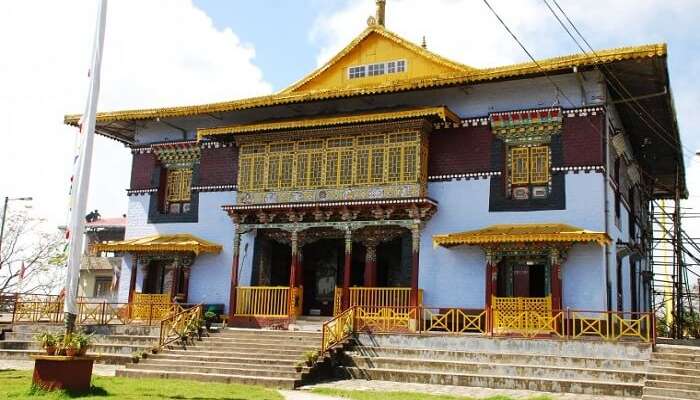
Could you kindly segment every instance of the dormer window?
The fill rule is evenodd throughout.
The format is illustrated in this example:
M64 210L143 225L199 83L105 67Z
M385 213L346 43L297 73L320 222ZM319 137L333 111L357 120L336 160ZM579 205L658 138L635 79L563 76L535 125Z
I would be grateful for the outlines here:
M378 76L388 74L402 73L406 71L406 60L394 60L389 62L374 63L365 65L349 67L348 70L348 75L349 79L353 79L362 78L370 76Z

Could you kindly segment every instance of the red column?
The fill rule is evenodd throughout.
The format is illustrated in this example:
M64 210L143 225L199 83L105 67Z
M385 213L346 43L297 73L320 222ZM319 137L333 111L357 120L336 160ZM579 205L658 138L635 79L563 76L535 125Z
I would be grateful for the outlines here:
M239 254L240 242L240 234L239 229L237 224L234 230L234 235L232 249L233 256L232 257L231 277L230 286L229 314L232 319L234 315L236 307L236 289L238 285Z
M493 289L492 286L492 275L494 268L491 262L490 257L487 256L486 270L485 277L485 307L488 308L491 306L492 302Z
M130 283L129 290L128 301L130 304L133 300L133 298L135 291L136 282L138 265L138 258L134 256L133 257L133 262L131 268Z
M420 236L420 228L418 224L414 224L411 230L412 232L412 259L411 290L411 294L410 303L412 307L417 307L419 304L419 258Z
M376 279L377 272L376 271L377 266L376 257L377 245L373 242L367 242L366 245L365 266L364 281L365 287L376 287L377 284Z
M189 279L190 277L190 267L183 267L182 270L184 276L183 277L183 286L182 290L183 296L182 302L187 304L188 298Z
M351 276L352 252L352 231L348 228L345 233L345 246L344 263L342 289L342 310L346 310L349 306L349 291Z
M551 287L552 305L553 309L560 310L562 309L562 291L561 270L561 266L558 260L557 263L553 264L551 270Z

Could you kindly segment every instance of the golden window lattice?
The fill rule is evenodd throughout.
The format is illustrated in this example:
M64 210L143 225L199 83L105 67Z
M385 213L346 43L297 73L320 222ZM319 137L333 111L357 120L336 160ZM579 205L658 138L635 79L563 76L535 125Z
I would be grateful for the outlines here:
M542 183L548 183L549 179L549 146L539 146L530 148L530 181L535 184Z
M259 143L243 145L239 154L239 191L259 191L291 188L342 187L357 185L396 183L413 183L420 177L421 165L426 161L418 157L420 149L420 134L416 132L400 132L388 135L367 135L354 138L342 137L309 140L297 142L276 142L264 144Z
M169 170L167 174L166 193L166 200L169 202L188 202L191 198L191 192L192 170L188 169L175 169L173 170Z
M517 185L520 184L529 184L529 149L526 147L516 147L511 149L511 184Z

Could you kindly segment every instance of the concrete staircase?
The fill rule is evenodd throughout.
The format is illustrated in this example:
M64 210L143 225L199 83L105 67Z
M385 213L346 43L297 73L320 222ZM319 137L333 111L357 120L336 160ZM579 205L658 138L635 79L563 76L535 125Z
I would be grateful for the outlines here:
M466 386L486 387L500 389L523 389L547 392L556 392L608 396L641 397L646 377L646 371L651 353L651 345L632 343L614 343L594 341L563 341L540 339L492 338L439 335L379 335L359 334L354 345L348 348L342 361L348 376L355 379L365 379Z
M648 370L647 380L643 392L643 400L678 400L683 399L700 400L700 347L668 345L658 345L652 356Z
M126 369L117 371L117 376L142 377L175 378L214 382L253 384L277 388L294 388L300 385L303 378L311 372L307 366L297 373L294 365L303 360L304 352L320 349L321 334L316 332L277 330L260 330L227 328L218 333L204 338L186 349L176 346L149 357L136 364L127 364Z
M131 362L133 353L140 353L148 351L158 343L160 326L122 325L111 325L109 326L84 326L86 332L94 332L93 338L94 342L89 349L88 354L100 356L98 362L110 364L125 364ZM11 331L5 332L4 340L0 341L0 359L12 359L27 360L31 354L45 354L35 339L36 334L44 331L63 332L63 324L18 324L13 326Z

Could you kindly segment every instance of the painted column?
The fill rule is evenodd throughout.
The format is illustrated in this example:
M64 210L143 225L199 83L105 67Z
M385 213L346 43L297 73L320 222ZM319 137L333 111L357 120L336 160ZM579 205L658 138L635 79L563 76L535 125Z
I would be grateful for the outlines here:
M348 309L349 305L349 291L351 276L352 254L352 232L348 227L345 232L345 249L344 260L342 296L342 310Z
M138 266L139 262L139 258L135 256L132 256L133 262L131 268L130 283L128 297L128 301L130 304L133 300L133 297L135 292L137 273Z
M180 268L181 263L179 261L177 255L174 259L174 264L172 268L171 281L171 299L175 298L179 291L178 291Z
M301 301L299 288L301 280L301 270L299 260L299 248L298 231L295 229L290 232L291 256L289 291L289 297L288 314L290 318L294 318L298 315L300 315Z
M554 310L562 310L562 293L561 270L561 265L562 259L559 250L555 249L551 249L551 272L550 270L552 306Z
M365 264L364 279L364 283L365 287L376 287L377 283L376 280L377 270L376 272L377 264L377 244L373 241L367 241L365 245L366 247Z
M236 289L238 285L239 256L240 242L240 234L239 225L235 223L233 240L232 249L232 261L231 274L230 289L229 312L229 316L232 317L234 316L236 308Z
M188 301L188 295L190 272L190 268L192 267L184 267L182 268L183 276L183 283L184 287L182 291L183 295L182 303L187 303Z
M411 290L410 306L415 307L419 305L419 259L420 237L420 227L419 223L415 223L411 228L412 238L412 259Z

